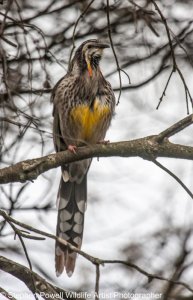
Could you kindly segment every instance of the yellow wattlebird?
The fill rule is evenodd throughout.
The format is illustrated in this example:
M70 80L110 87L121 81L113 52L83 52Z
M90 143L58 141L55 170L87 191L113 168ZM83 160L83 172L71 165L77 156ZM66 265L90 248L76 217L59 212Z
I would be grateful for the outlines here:
M54 118L53 129L54 143L56 151L62 151L67 149L74 152L78 146L95 144L104 140L108 128L109 128L115 107L115 97L111 85L105 79L100 69L99 65L104 49L109 47L109 45L93 38L84 42L77 50L71 62L67 73L56 85L53 90L51 100L54 106L53 113ZM58 215L56 235L64 239L80 249L82 242L84 219L84 213L86 208L87 196L87 173L92 159L85 159L83 160L67 164L62 166L62 174L58 194ZM76 258L76 253L56 242L55 257L56 273L58 277L63 271L65 266L68 276L71 276L74 270Z

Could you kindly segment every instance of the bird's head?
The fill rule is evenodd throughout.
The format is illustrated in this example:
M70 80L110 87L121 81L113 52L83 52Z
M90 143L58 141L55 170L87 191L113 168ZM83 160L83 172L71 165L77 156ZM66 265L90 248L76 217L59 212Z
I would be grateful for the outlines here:
M101 60L103 52L103 49L108 48L110 48L108 44L96 39L92 39L86 41L80 45L78 49L76 51L74 57L72 61L72 66L73 68L73 64L77 64L79 67L81 71L83 71L87 70L89 74L90 77L92 77L93 71L98 68L100 60Z

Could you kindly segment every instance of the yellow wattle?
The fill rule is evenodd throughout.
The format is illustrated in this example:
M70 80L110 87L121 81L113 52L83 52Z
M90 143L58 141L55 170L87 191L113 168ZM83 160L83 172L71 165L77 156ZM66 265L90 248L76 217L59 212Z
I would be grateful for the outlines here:
M90 62L87 62L87 66L88 72L90 77L92 77L92 68Z
M101 130L100 126L101 124L108 115L110 113L110 109L109 106L105 105L101 105L100 101L96 99L94 103L94 105L92 109L88 106L85 104L79 105L73 108L71 112L71 117L76 124L78 124L79 130L79 138L86 141L92 140L92 137L97 129L97 127Z

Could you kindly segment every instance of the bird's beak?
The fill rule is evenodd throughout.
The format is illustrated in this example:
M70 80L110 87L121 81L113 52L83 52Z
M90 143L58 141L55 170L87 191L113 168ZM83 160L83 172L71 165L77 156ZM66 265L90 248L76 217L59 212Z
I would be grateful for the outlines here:
M102 49L106 48L110 48L110 45L106 43L98 43L97 46L97 48L101 48Z

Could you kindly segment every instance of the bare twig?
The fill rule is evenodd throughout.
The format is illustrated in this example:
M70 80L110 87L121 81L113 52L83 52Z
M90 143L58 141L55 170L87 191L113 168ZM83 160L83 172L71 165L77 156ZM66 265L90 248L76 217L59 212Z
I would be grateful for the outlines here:
M37 127L36 125L35 127L30 125L28 120L27 124L22 124L21 122L17 122L11 119L5 117L4 119L4 117L0 117L0 121L9 123L19 127L20 130L21 126L23 128L30 128L34 130L40 132L38 133L46 134L51 138L53 138L53 134L50 130L50 132L48 131L39 129L38 125ZM59 136L58 134L57 136Z
M186 100L187 109L187 113L189 114L188 101L189 98L192 108L193 106L193 99L190 92L185 80L183 75L180 69L179 68L178 66L177 71L178 69L178 73L183 83L185 92Z
M171 78L173 74L173 73L177 71L181 79L184 86L186 103L187 110L187 114L189 114L188 100L190 100L190 102L193 108L193 100L188 87L185 80L183 75L180 69L177 64L175 56L174 49L172 43L171 35L170 34L170 30L168 25L166 19L162 13L162 12L157 4L155 0L151 0L155 8L158 12L165 27L169 43L173 64L172 70L166 83L164 90L157 106L157 110L158 109L162 101Z
M123 85L122 87L122 91L137 89L141 88L142 87L151 82L161 74L168 69L168 66L165 66L161 65L154 73L144 80L136 84L127 85ZM112 89L115 91L119 91L119 87L116 87Z
M113 42L111 34L111 30L110 15L109 0L107 0L107 20L108 30L108 34L111 46L115 60L116 61L117 69L119 77L119 93L117 103L118 106L120 100L122 89L122 85L121 70L120 68L118 59L115 51Z
M190 291L193 292L193 288L189 286L189 285L184 282L180 281L174 281L161 276L160 275L152 274L148 272L147 272L138 266L130 262L125 261L121 260L103 260L103 263L106 264L121 264L125 265L134 269L142 274L147 277L149 282L155 279L161 280L162 281L171 282L176 285L177 284L178 286L178 284L184 287Z
M170 34L170 32L166 19L162 13L159 7L156 2L157 1L152 0L151 1L154 5L155 8L158 12L164 24L166 31L169 43L170 48L171 50L171 54L173 62L173 72L177 71L176 70L176 60L173 48L172 41Z
M190 239L191 231L193 230L189 229L188 229L183 238L183 240L181 244L181 250L179 255L178 255L176 260L174 264L175 268L175 269L171 277L172 280L179 280L181 273L182 266L189 252L187 249L188 248L187 245ZM172 290L174 286L172 282L168 283L166 283L166 287L164 288L163 299L163 300L167 300L171 295Z
M152 159L152 162L167 173L179 183L182 187L188 194L193 200L193 194L187 187L180 179L179 177L178 177L172 172L167 168L161 164L161 163L154 159Z
M72 57L73 53L75 48L76 48L75 43L75 37L76 29L80 20L82 19L88 10L89 8L95 0L91 0L85 8L83 12L80 15L76 21L74 26L72 38L72 47L69 60L69 67L72 59Z
M8 220L7 221L14 231L15 232L15 236L17 235L20 241L25 254L26 258L28 262L29 267L31 271L31 279L33 284L34 294L33 294L35 299L38 300L36 293L37 292L36 285L32 270L32 265L28 254L27 249L23 240L22 236L25 237L26 237L26 235L22 233L22 231L17 228L13 223Z
M163 98L166 94L166 91L172 76L173 75L174 69L171 70L173 71L171 71L166 83L165 87L159 100L159 102L156 108L157 109L159 109L159 107L163 100Z

